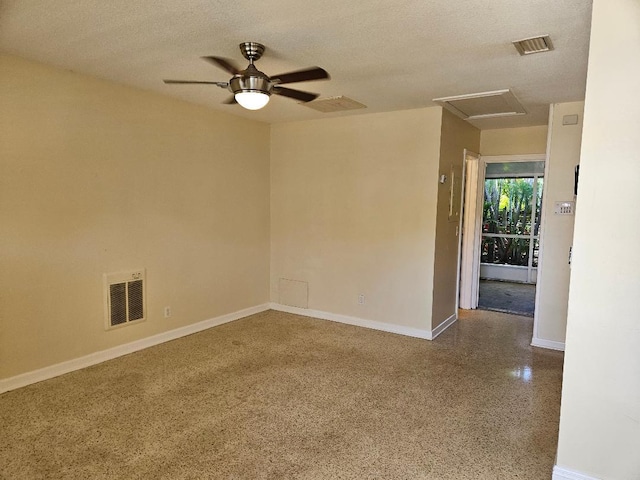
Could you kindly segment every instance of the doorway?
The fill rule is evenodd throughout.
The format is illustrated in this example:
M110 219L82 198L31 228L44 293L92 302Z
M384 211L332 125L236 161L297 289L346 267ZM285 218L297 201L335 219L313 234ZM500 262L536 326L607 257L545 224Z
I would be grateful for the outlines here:
M533 317L538 265L542 196L544 181L544 155L502 156L467 159L467 163L477 161L477 168L473 165L465 170L472 175L466 179L467 192L463 222L462 256L460 278L460 308L495 310Z

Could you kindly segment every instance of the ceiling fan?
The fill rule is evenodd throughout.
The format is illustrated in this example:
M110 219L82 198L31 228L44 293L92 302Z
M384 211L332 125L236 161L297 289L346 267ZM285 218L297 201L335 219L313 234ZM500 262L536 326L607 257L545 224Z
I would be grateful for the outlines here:
M243 42L239 46L243 55L249 62L248 68L242 70L225 58L213 56L201 57L205 60L223 69L234 76L227 82L178 80L163 80L165 84L209 84L228 89L235 95L222 103L231 104L237 103L248 110L257 110L264 107L268 102L271 94L279 95L306 102L313 100L319 96L318 94L282 87L283 84L294 83L315 80L330 79L329 75L324 69L317 67L276 75L270 77L256 68L254 62L260 59L265 50L264 45L254 42Z

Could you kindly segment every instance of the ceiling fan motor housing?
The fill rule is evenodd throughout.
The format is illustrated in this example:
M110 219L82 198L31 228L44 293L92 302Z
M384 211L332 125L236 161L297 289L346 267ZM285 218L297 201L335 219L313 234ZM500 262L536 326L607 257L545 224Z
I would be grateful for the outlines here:
M255 68L255 66L251 64L243 71L231 78L229 82L229 87L234 94L242 92L258 92L270 95L271 93L271 83L269 77Z

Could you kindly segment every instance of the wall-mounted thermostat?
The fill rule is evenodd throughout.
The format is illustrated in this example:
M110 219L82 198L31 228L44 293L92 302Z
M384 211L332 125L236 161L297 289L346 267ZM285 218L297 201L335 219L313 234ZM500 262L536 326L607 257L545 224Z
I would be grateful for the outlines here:
M560 201L555 203L555 208L554 213L557 215L573 215L575 208L575 202L571 201Z

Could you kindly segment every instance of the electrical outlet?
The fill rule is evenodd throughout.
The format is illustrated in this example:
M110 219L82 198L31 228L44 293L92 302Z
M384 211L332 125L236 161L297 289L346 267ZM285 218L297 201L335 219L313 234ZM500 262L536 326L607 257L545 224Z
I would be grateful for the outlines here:
M358 304L360 305L364 305L366 303L366 299L364 294L359 294L358 297Z
M171 317L172 313L171 311L171 307L170 306L166 306L164 309L164 317L167 318Z

